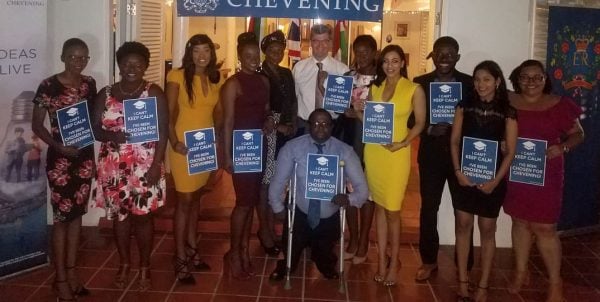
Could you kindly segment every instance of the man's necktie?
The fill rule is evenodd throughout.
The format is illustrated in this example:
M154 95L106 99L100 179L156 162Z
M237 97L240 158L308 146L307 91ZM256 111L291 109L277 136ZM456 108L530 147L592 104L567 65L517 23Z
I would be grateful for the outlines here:
M319 62L316 63L316 64L318 68L318 71L316 79L315 94L315 109L319 108L323 108L323 98L324 98L323 94L320 89L321 84L319 80L319 73L322 71L323 67L323 63Z
M309 202L307 217L308 225L312 228L310 229L315 229L318 225L320 221L320 200L314 199L310 199ZM318 149L317 153L319 154L323 154L323 148L325 144L321 144L315 143L315 145Z

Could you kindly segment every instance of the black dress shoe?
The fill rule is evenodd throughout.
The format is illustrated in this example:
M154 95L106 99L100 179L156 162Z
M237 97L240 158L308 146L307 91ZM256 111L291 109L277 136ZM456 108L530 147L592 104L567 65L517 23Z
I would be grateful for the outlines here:
M323 276L327 279L332 280L336 280L340 278L340 276L338 272L336 271L329 271L325 272L322 272Z
M285 278L286 274L286 272L285 268L283 269L281 269L278 267L270 274L269 279L272 281L281 281Z

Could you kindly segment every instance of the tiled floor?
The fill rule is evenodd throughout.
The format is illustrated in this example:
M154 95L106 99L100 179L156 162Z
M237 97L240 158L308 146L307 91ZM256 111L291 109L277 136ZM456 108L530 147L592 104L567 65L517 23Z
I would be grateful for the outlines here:
M152 291L141 293L135 290L136 272L132 272L129 285L125 290L118 290L111 284L118 267L118 258L109 222L101 223L100 227L84 228L78 263L78 272L84 283L92 292L91 296L78 299L81 301L140 301L144 302L163 301L347 301L456 301L456 273L453 262L453 246L442 247L439 257L439 270L427 283L414 282L414 275L420 263L417 242L419 202L417 177L413 177L406 197L411 201L405 201L402 244L400 254L402 266L398 273L398 285L389 289L371 281L376 269L376 245L372 240L367 263L357 265L346 262L345 293L339 293L339 282L324 280L311 261L303 261L291 280L292 290L285 290L282 282L273 283L267 278L275 265L275 259L266 257L255 237L251 240L251 251L257 275L248 281L231 280L222 273L223 262L222 258L229 246L229 215L233 202L232 191L225 186L216 187L213 193L203 200L199 226L201 254L212 268L211 272L195 274L197 286L181 286L175 282L171 263L174 247L173 239L170 231L172 207L166 207L155 221L156 227L155 247L152 256ZM587 302L600 301L600 233L563 239L563 272L567 301ZM512 259L510 249L497 249L488 301L544 301L544 289L546 285L541 258L537 252L533 252L530 267L533 274L531 284L518 295L510 295L505 288L511 275ZM55 297L50 288L53 278L52 268L44 267L0 282L0 302L22 302L55 301ZM476 266L472 274L472 280L476 280L479 273ZM371 239L375 239L373 227Z

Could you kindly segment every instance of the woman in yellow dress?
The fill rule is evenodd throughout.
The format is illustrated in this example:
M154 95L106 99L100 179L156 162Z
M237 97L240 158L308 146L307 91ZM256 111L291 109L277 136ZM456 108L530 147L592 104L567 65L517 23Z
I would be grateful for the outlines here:
M170 118L169 129L169 139L171 146L168 151L168 156L177 194L177 201L173 224L175 236L175 245L174 267L178 281L184 284L194 284L195 280L191 272L194 268L200 271L210 270L210 267L199 258L197 250L197 220L199 204L203 192L203 188L207 183L211 172L189 175L187 169L187 149L184 138L184 131L195 130L214 126L213 112L218 102L221 84L214 44L208 36L203 34L198 34L191 37L186 45L181 68L170 71L167 77L166 93L169 105Z
M378 256L378 270L374 279L386 286L393 286L396 282L396 274L399 267L398 254L399 250L401 226L400 213L410 171L411 161L410 149L411 141L418 136L424 127L426 107L424 91L420 86L407 79L407 74L405 54L399 45L388 45L382 51L379 59L377 77L370 91L369 100L373 101L394 103L394 127L392 143L386 145L366 144L364 151L365 170L371 196L376 205L377 242L379 247ZM415 117L415 124L410 130L407 126L407 121L412 112ZM388 263L387 255L388 237L390 244L390 258ZM364 110L364 105L360 109Z

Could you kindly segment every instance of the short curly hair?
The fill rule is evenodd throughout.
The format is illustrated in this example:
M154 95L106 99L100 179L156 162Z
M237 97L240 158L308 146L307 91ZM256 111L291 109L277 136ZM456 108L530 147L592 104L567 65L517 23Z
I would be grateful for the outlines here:
M147 66L149 64L150 56L150 52L148 48L143 44L139 42L133 41L129 41L124 43L119 48L116 53L117 64L118 63L120 64L125 57L131 54L136 54L142 56Z

